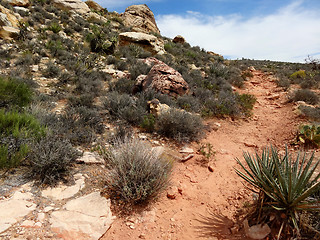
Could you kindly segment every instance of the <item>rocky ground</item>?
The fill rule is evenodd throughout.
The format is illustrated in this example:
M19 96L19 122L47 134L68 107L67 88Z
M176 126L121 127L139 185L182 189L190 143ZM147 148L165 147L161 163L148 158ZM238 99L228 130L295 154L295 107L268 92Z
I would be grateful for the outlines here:
M235 158L241 159L243 151L253 152L271 144L281 149L293 140L296 132L297 126L306 121L302 117L295 113L295 104L287 102L287 93L277 86L273 76L257 71L253 71L254 77L245 83L245 88L236 90L242 93L249 93L255 95L257 99L252 116L246 120L236 119L211 119L207 121L208 131L200 143L193 143L181 149L150 138L150 136L140 136L174 157L175 163L170 188L162 194L157 201L129 216L119 216L118 212L110 209L116 209L106 197L100 193L103 189L105 171L103 163L99 157L91 153L86 152L76 167L74 183L67 186L61 185L55 188L39 190L21 178L18 171L11 178L2 180L0 189L1 193L0 208L2 215L0 222L0 239L151 239L248 239L248 229L244 229L240 220L242 220L241 211L252 196L244 187L241 180L235 173L234 169L237 165ZM204 152L208 153L207 158L200 154L201 146Z

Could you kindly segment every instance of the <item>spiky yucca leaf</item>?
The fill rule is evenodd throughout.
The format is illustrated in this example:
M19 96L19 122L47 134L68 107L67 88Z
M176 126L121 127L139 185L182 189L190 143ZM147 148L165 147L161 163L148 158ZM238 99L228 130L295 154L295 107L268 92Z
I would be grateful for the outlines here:
M259 157L258 153L252 156L248 153L244 153L244 158L246 162L247 166L241 163L239 159L236 159L243 171L235 169L237 174L251 185L257 188L264 193L266 197L263 201L262 208L271 207L279 211L283 211L290 217L295 228L299 231L297 213L303 210L320 210L320 202L309 199L311 195L320 189L320 182L318 181L320 177L320 173L315 174L315 170L319 164L318 160L314 165L314 155L313 153L309 159L306 159L306 154L303 154L302 161L299 153L294 161L286 148L285 155L281 158L276 149L271 146L271 149L266 148L263 152L261 157Z

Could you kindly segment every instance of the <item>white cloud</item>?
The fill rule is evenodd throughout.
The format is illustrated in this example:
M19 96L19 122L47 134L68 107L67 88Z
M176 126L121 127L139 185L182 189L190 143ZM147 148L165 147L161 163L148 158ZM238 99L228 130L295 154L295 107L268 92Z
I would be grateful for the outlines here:
M197 45L204 48L232 58L246 58L276 60L281 61L303 62L308 55L312 55L316 57L320 56L320 14L319 9L312 9L308 10L303 7L303 1L296 1L272 14L264 16L256 16L246 19L239 15L221 16L211 16L195 14L191 12L183 16L175 15L163 15L157 16L157 23L162 35L172 38L177 35L183 35L191 45Z

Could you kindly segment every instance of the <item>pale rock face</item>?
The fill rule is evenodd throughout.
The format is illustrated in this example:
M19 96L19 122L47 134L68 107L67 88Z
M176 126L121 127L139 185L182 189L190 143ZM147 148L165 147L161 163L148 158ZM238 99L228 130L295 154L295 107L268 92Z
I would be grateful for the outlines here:
M80 0L52 0L53 4L58 8L64 10L71 10L80 14L85 14L90 12L90 9L87 4L86 4Z
M144 5L135 5L129 6L121 16L122 16L123 22L125 26L130 27L131 27L133 31L139 32L143 32L147 33L152 32L159 34L160 34L160 32L155 21L154 15L147 5L143 4Z
M61 234L65 237L69 237L71 239L99 239L110 227L114 219L111 212L110 207L110 200L100 196L100 192L95 192L76 199L71 200L65 204L62 210L58 211L52 213L50 221L52 229L56 232Z
M16 38L18 35L20 31L18 27L19 21L12 11L0 5L0 39L9 39Z
M164 43L155 36L144 33L138 32L125 32L119 34L119 46L123 46L131 44L135 44L154 54L164 54L165 50L164 49Z

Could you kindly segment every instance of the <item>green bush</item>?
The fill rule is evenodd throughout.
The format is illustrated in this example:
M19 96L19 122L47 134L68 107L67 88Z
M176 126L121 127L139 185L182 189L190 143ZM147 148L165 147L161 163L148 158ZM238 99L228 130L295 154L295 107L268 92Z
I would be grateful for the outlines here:
M45 128L41 126L39 122L31 115L23 113L13 112L5 112L4 110L0 110L0 168L9 168L14 167L19 165L22 160L26 157L29 150L28 143L33 139L38 139L44 135L45 135Z
M172 138L176 140L181 142L186 141L194 141L199 139L203 129L203 125L201 117L181 110L175 109L170 109L169 111L161 114L158 118L156 122L156 130L161 134L167 137Z
M299 128L297 139L297 140L303 144L308 147L319 147L320 145L320 125L316 125L312 124L314 125L301 125Z
M173 163L165 159L144 142L136 139L125 138L125 141L117 141L114 145L104 156L109 173L107 179L107 188L113 198L120 199L129 204L137 204L147 202L156 198L158 195L168 184L169 179Z
M0 77L0 107L7 107L12 105L13 106L22 107L26 106L30 103L32 99L32 94L33 96L31 89L24 83L18 81L18 80L11 78L6 78Z
M62 28L59 23L58 23L54 21L50 24L51 25L47 27L47 30L49 30L56 34L60 32L62 29Z
M253 108L256 101L256 97L254 95L248 94L239 94L241 95L237 95L238 99L238 101L240 105L242 111L245 115L250 116Z
M320 174L315 172L319 164L319 160L314 163L314 153L308 160L304 153L301 158L299 154L294 161L286 148L284 156L281 156L275 148L271 147L271 149L267 149L263 151L261 157L257 152L254 156L244 152L245 165L238 159L236 159L242 170L236 169L236 173L248 183L259 191L259 197L255 205L255 213L258 220L262 221L267 219L274 213L277 215L276 220L280 221L281 226L279 232L279 236L282 232L285 234L290 234L297 233L299 237L299 227L300 223L299 214L304 211L313 210L320 210L319 202L309 197L320 189L320 182L318 181Z
M43 184L52 186L57 184L60 180L66 181L68 176L69 176L71 167L75 160L80 155L78 151L74 149L69 141L57 138L57 137L49 135L36 142L32 145L32 149L29 155L30 163L30 171L28 174L29 177L33 179L39 184Z
M155 129L155 125L156 121L155 117L151 114L150 114L143 116L143 120L140 126L148 132L153 132Z

